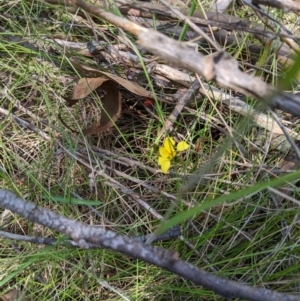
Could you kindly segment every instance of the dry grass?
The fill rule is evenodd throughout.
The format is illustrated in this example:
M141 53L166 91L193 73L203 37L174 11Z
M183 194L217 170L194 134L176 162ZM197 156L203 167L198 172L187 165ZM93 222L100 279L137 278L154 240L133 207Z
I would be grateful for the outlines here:
M176 239L160 243L163 247L177 250L182 258L204 269L233 280L285 292L299 293L299 238L298 204L286 199L275 204L271 191L258 189L258 185L275 178L273 167L278 165L283 156L272 142L268 134L245 117L239 115L216 100L205 96L197 97L180 114L170 135L179 141L186 140L191 146L173 165L169 175L160 174L157 162L157 151L162 142L157 136L174 107L174 103L156 102L149 113L142 98L122 89L123 99L123 112L115 127L104 133L87 137L70 131L57 119L60 113L71 127L79 130L88 126L101 110L101 99L94 94L92 103L88 98L72 108L67 107L63 97L70 94L79 77L69 61L71 51L59 47L50 39L45 44L44 37L67 39L76 42L87 42L93 34L84 14L58 6L50 6L37 1L4 2L0 11L3 16L0 26L6 27L0 42L1 109L5 109L0 116L0 166L3 171L0 186L16 190L25 198L61 214L88 224L99 225L130 236L142 235L153 231L167 212L172 217L202 203L207 208L182 224L184 240ZM212 292L145 263L105 250L83 250L54 246L41 246L0 238L0 288L4 293L13 287L25 291L28 300L224 300ZM29 223L7 211L1 211L1 230L23 235L63 238L49 230ZM192 174L202 168L203 172L196 188L178 199L179 191L187 181L185 175ZM254 58L244 47L246 43L237 44L227 50L243 63L253 63ZM213 199L254 186L252 194L213 206ZM157 96L170 100L169 95L183 88L177 83L171 82L165 87L158 86L151 74ZM282 72L275 60L271 67L266 63L260 66L270 71L259 74L272 83L277 81L276 74ZM115 43L116 28L97 20L102 36ZM29 41L40 50L34 51L8 40L11 35ZM111 62L111 66L98 67L110 72L111 68L120 76L128 74L125 66ZM149 89L143 70L131 69L140 84ZM299 120L281 114L288 122L287 127L297 131ZM237 144L227 140L228 129L234 131ZM290 197L297 199L298 187L291 186ZM235 6L234 13L246 14L245 8ZM76 54L81 62L93 64L91 60ZM252 37L245 35L240 42L251 41ZM288 19L282 18L288 27L293 24ZM31 127L22 125L20 120L29 122ZM245 64L246 73L254 71ZM248 104L255 105L255 100L248 100ZM57 66L48 60L58 60Z

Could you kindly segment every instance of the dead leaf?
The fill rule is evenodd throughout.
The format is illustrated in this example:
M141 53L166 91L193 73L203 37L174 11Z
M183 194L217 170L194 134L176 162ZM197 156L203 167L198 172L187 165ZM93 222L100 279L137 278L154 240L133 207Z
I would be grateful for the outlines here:
M121 112L121 95L118 89L118 85L115 82L102 77L98 77L96 78L84 78L80 79L76 85L73 90L73 95L71 99L65 98L69 106L73 106L75 104L81 99L85 98L94 91L97 93L97 89L101 87L101 91L105 93L104 94L101 100L102 104L101 115L99 118L97 123L83 130L83 133L87 135L93 134L97 134L105 131L114 125L114 124L120 116ZM70 129L68 125L64 122L63 118L59 115L60 119L65 126ZM74 133L75 131L71 129Z
M89 95L100 87L106 93L102 99L103 109L100 117L97 123L83 130L83 133L87 135L92 134L100 133L112 127L115 121L120 117L121 111L121 96L117 86L118 84L135 94L147 98L153 99L154 97L146 90L137 83L128 80L118 76L82 65L72 60L73 67L78 71L90 77L80 79L75 87L74 86L72 99L65 98L69 105L70 106L74 105L79 99L83 99ZM74 132L64 121L60 114L58 117L65 126Z
M108 79L96 77L98 78L81 78L78 82L74 87L73 92L72 101L76 101L74 103L78 102L77 101L86 97L98 88L105 82L108 81L106 80Z
M152 94L142 87L137 83L112 74L95 69L80 64L76 62L72 61L72 64L77 71L84 72L86 75L91 76L102 77L104 76L116 82L131 92L142 97L153 98Z
M20 291L16 289L12 289L7 293L1 296L0 297L0 301L25 301L28 299L25 299L24 294Z
M88 128L83 131L84 134L96 134L105 131L114 125L114 124L120 116L121 112L121 95L117 87L117 84L112 81L107 81L102 84L101 88L105 91L105 95L104 95L102 100L103 108L100 120L94 125Z

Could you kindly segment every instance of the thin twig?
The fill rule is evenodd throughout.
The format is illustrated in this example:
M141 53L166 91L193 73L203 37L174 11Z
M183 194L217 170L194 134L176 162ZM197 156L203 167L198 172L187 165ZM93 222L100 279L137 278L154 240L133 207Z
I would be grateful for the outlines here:
M195 79L191 86L182 96L179 100L172 112L171 114L166 121L158 136L160 137L162 136L169 131L170 131L174 123L181 112L186 105L186 104L190 102L194 99L193 97L196 93L199 88L200 88L200 84L198 79Z
M52 138L47 134L40 129L28 122L16 116L5 109L0 107L0 113L15 121L19 126L24 127L38 134L44 139L47 141L52 141Z
M146 202L137 194L114 179L105 173L105 164L100 162L99 163L102 169L101 171L96 170L93 166L86 162L77 155L77 154L70 151L61 144L58 142L61 148L62 147L63 148L67 155L74 159L78 162L91 170L94 174L102 177L107 180L105 183L111 186L127 195L136 202L157 219L161 219L162 217L159 213Z
M204 31L189 19L189 17L188 17L183 14L177 9L175 8L166 1L164 0L160 0L161 3L170 9L173 13L179 17L179 19L183 21L187 24L208 42L218 51L222 51L222 49L220 45L215 41L210 38Z
M256 5L260 4L268 6L282 9L286 12L287 11L292 11L298 14L300 14L300 9L299 0L243 0L247 3L248 2L250 2Z
M287 130L282 124L279 119L277 115L274 111L271 110L271 113L274 119L278 125L281 129L285 136L295 152L299 160L300 160L300 151L298 146L297 145L294 141L289 134Z

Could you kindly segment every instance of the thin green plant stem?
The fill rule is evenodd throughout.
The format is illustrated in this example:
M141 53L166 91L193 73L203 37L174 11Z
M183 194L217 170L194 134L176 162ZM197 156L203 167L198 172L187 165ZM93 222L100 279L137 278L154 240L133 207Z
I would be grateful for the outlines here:
M213 200L210 200L198 206L193 207L193 208L186 211L178 214L174 217L169 220L164 222L160 227L158 233L159 234L164 232L171 227L175 226L181 223L199 213L203 211L225 202L230 201L234 201L239 199L248 197L253 194L268 188L269 187L276 187L281 186L298 179L300 175L300 171L295 172L270 181L260 182L254 186L243 189L236 192L233 192L227 195L222 196Z
M184 41L185 38L188 30L189 26L186 22L183 27L179 37L179 41ZM188 16L193 16L194 13L196 9L197 5L195 0L193 0L190 8L188 14Z

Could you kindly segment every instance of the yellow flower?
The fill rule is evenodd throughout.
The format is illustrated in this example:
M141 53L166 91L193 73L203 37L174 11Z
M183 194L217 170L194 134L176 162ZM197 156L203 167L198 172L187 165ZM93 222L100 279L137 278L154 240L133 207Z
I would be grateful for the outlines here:
M163 173L167 173L171 165L171 160L176 156L177 152L186 151L189 147L189 145L184 141L179 142L176 147L176 150L175 147L175 142L172 138L168 137L164 140L163 146L159 148L159 154L158 163Z

